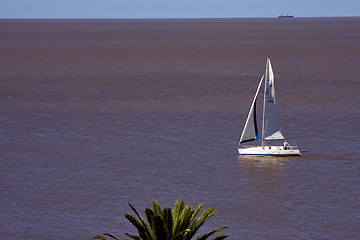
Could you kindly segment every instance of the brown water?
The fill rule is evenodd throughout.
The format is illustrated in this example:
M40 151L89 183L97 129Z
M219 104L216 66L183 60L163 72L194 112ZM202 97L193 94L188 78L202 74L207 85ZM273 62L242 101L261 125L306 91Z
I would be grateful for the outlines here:
M0 20L0 110L1 218L0 237L8 239L90 239L93 235L106 231L122 236L126 232L135 233L134 229L121 215L129 211L128 202L140 210L150 206L153 198L163 206L171 207L178 198L193 206L204 202L205 207L215 206L218 214L204 226L204 231L222 225L230 226L229 239L359 239L360 233L360 42L360 18L287 19L85 20ZM275 74L280 127L286 137L297 142L304 156L292 158L237 158L237 143L259 80L264 71L267 56L271 57Z

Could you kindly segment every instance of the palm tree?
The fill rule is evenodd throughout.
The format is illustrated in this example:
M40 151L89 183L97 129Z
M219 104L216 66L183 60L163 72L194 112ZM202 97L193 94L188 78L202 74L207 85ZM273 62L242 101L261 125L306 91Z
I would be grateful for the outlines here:
M195 235L199 229L205 222L207 220L215 214L215 208L212 207L204 210L200 216L196 218L203 205L201 204L193 210L190 205L185 205L185 202L180 198L175 204L173 209L169 208L161 209L160 205L155 201L152 202L152 209L146 208L145 210L146 222L140 215L134 207L130 203L129 205L137 217L129 213L125 214L125 218L131 222L136 228L139 234L137 235L126 233L127 236L135 240L190 240L194 239L199 240L204 240L229 228L225 226L217 228L205 234L200 235L195 238ZM103 235L96 235L94 238L105 240L109 240L108 236L113 239L120 240L120 238L108 233L103 233ZM214 240L226 239L227 235L221 235L214 238Z

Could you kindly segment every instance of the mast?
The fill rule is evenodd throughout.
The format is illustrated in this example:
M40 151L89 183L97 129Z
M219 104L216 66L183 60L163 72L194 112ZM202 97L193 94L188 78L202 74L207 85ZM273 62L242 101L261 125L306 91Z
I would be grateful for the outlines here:
M262 130L261 145L263 148L264 144L264 140L265 128L265 112L266 98L267 84L269 76L268 77L269 58L267 58L266 67L265 75L264 92L263 108L262 123Z

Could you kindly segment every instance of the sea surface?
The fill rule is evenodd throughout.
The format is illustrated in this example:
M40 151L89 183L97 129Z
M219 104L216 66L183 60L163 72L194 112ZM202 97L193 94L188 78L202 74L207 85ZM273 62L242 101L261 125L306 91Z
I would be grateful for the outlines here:
M179 197L193 207L203 203L205 208L216 207L217 214L203 226L201 233L225 225L231 228L225 232L232 239L360 239L360 17L348 18L238 19L128 19L78 20L0 19L0 233L1 239L92 239L93 235L109 232L123 238L126 232L135 234L136 230L121 214L131 212L128 202L141 212L155 200L163 207L172 207ZM238 142L258 83L265 70L267 56L271 58L274 71L279 124L284 136L296 142L302 153L302 157L260 157L246 158L237 156Z

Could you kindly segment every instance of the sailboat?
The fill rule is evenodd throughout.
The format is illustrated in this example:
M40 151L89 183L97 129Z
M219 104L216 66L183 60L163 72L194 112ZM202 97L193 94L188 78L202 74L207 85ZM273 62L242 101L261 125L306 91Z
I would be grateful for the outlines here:
M301 154L299 149L295 145L291 146L284 137L280 130L277 118L274 82L274 75L271 64L270 58L267 58L265 76L262 77L258 86L241 136L239 143L241 147L237 148L240 155L254 155L277 156L300 156ZM263 82L264 82L264 93L261 140L260 138L257 125L256 110L256 104L259 92ZM245 146L242 144L258 140L262 142L256 146Z

